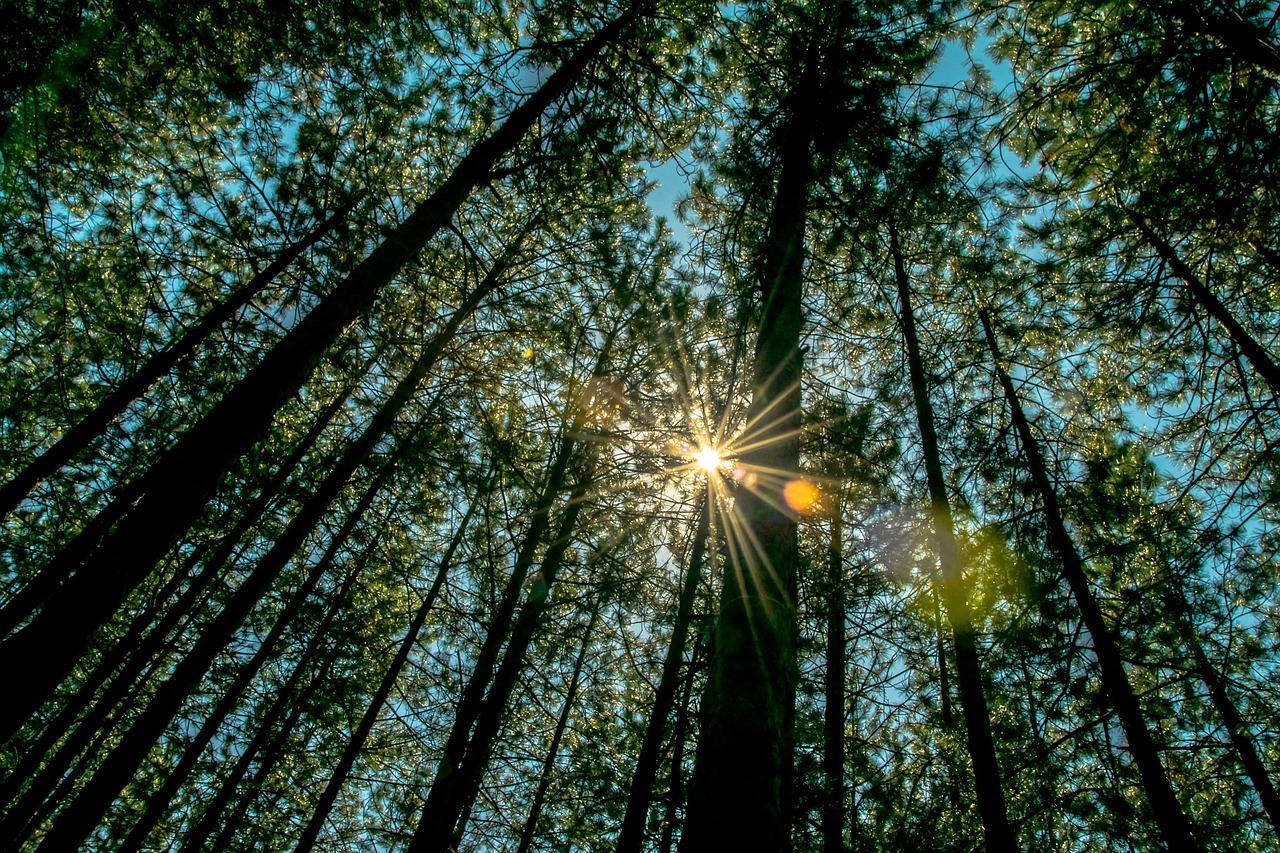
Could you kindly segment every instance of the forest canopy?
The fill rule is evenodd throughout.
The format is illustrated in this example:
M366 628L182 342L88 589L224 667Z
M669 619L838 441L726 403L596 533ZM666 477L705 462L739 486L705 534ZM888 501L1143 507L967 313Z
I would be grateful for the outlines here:
M1255 0L796 0L524 0L220 0L208 3L16 0L0 36L0 677L0 848L27 851L545 851L835 853L1280 851L1280 4Z

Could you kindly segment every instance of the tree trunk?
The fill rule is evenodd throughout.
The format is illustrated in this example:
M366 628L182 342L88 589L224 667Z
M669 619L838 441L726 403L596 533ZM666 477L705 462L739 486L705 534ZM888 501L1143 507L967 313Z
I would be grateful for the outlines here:
M955 536L934 422L934 415L922 362L911 300L910 285L900 247L896 223L890 218L888 226L912 391L916 412L926 473L940 574L941 595L951 628L956 658L956 677L960 694L961 713L966 725L967 745L974 776L978 809L981 816L988 853L1012 853L1018 850L1017 841L1008 820L1006 803L991 728L990 713L983 690L981 667L960 552Z
M221 830L210 848L215 853L236 849L231 843L237 832L254 829L253 822L236 818L249 814L248 810L269 774L284 756L282 748L288 734L294 730L305 709L303 703L299 702L287 708L288 715L283 721L283 725L275 732L268 749L259 761L254 777L245 784L244 789L231 810L231 817L225 821ZM208 836L197 838L195 831L183 841L182 851L199 851ZM334 648L329 656L329 660L321 671L332 665L338 649ZM313 692L315 685L311 684L307 693ZM200 823L205 823L203 814Z
M617 842L617 853L640 853L649 811L653 796L653 787L661 757L662 741L680 682L679 674L701 576L701 570L710 529L713 495L712 485L709 481L702 496L695 535L691 547L686 575L679 599L670 641L628 795L627 805Z
M61 588L31 622L0 645L0 683L26 687L4 715L7 732L33 713L85 652L94 634L114 613L200 513L222 476L242 454L267 434L274 415L304 383L341 332L375 303L380 292L438 231L447 226L476 185L486 180L499 161L513 149L544 111L572 87L589 62L627 29L650 0L636 0L624 13L587 40L487 138L476 145L448 177L422 204L263 358L231 391L140 478L145 495L91 555L80 562L78 582ZM63 570L56 559L45 569L59 576Z
M592 634L603 602L597 598L584 634L583 641L575 661L571 677L548 751L542 766L538 784L519 841L516 853L528 853L537 833L537 827L547 791L549 787L560 745L572 711L586 656L592 641Z
M547 605L550 592L571 540L594 470L597 451L594 445L587 453L586 471L571 492L555 535L547 549L526 601L512 627L506 649L488 691L474 714L474 729L465 740L465 752L455 764L446 764L443 757L423 809L423 814L409 847L409 853L444 853L456 847L475 799L508 703L524 664L524 659ZM460 715L450 735L452 741L462 722ZM474 673L467 689L477 677Z
M0 825L0 839L9 840L19 837L25 827L12 825L18 816L35 814L41 802L59 788L59 780L109 717L112 711L136 687L140 676L162 656L168 638L185 616L189 617L243 536L254 526L284 484L355 388L352 382L326 408L248 508L244 510L233 529L221 538L181 596L144 635L144 628L154 615L150 610L140 615L122 639L106 650L81 685L34 743L24 747L24 754L3 785L0 804L9 805L24 780L39 772ZM204 555L198 550L158 597L159 602L168 598ZM363 365L365 370L378 359L381 348ZM111 679L101 696L96 690ZM57 742L69 731L66 741ZM57 751L49 754L56 743Z
M780 172L764 239L757 254L762 305L753 368L753 392L738 460L755 484L737 490L735 511L742 523L742 537L728 540L729 559L722 587L708 678L702 701L700 731L687 815L680 847L682 853L716 850L790 851L795 670L796 515L786 501L786 486L799 481L802 289L809 190L814 177L811 147L817 131L817 56L822 34L816 27L802 72L788 99L786 124L779 142Z
M311 532L353 471L341 463L315 493L190 649L74 801L63 811L37 850L51 853L72 848L88 836L165 730L192 689L199 684L212 664ZM166 805L260 669L271 657L276 643L333 562L412 441L406 440L393 458L385 464L315 566L285 607L251 659L221 696L194 740L186 746L183 759L148 806L152 822L162 814ZM376 421L352 448L363 447L363 458L377 441L365 442L370 432L382 432Z
M1011 380L1003 366L1003 361L986 309L980 309L979 315L991 354L993 366L1004 392L1032 479L1040 496L1052 546L1061 560L1064 573L1091 638L1103 685L1124 728L1130 751L1137 765L1152 815L1169 850L1192 852L1200 849L1191 827L1174 793L1159 757L1159 750L1146 724L1141 707L1128 679L1115 638L1090 587L1082 560L1066 528L1044 458L1030 428Z
M319 656L328 636L329 628L347 600L351 590L368 562L368 558L362 555L337 592L331 594L332 602L285 683L276 691L276 695L253 737L244 747L227 777L223 779L215 796L206 803L195 826L185 831L178 853L190 853L202 849L235 795L250 766L263 752L265 747L283 735L276 727L288 715L296 719L304 706L306 697L314 691L316 681L332 666L340 651L340 645L335 643L320 664L312 670L313 660ZM116 853L136 853L165 812L172 796L161 793L151 799L151 804ZM310 672L311 682L303 686L303 677ZM267 761L271 760L269 755L260 764L259 777ZM176 792L176 787L167 780L165 788ZM214 850L228 849L215 843ZM182 782L190 773L183 773ZM234 824L234 817L227 826Z
M347 745L294 849L294 853L307 853L312 849L337 797L381 712L401 671L408 662L411 651L452 565L453 557L463 540L468 525L479 504L478 500L471 500L455 534L441 559L436 575L428 592L416 612L392 662Z
M221 326L288 267L290 263L341 223L363 197L357 195L337 210L302 239L286 247L275 260L248 282L230 294L223 303L210 311L170 347L154 355L132 376L126 379L79 422L0 489L0 520L10 513L30 491L44 479L65 465L108 427L126 408L181 360L191 355L212 332Z
M100 623L110 618L119 601L107 608L89 598L104 591L113 578L100 576L95 569L86 565L78 577L61 589L32 623L0 645L0 675L12 669L28 690L10 695L10 702L0 705L0 741L19 727L76 664ZM381 440L454 337L459 327L500 284L504 273L522 239L520 235L425 345L417 360L384 405L373 415L367 428L348 448L340 461L307 505L316 521L353 473ZM20 661L5 657L11 649L16 653L57 627L46 621L58 612L100 621L91 626L65 627L65 635L49 640L50 644L38 661ZM287 530L297 533L299 544L310 528L295 527L292 522Z
M843 825L845 812L844 803L846 638L845 586L843 576L841 510L837 493L832 510L830 541L828 550L826 659L823 756L825 799L822 810L823 853L845 853Z
M1227 689L1227 682L1205 653L1199 634L1189 616L1189 607L1184 595L1170 580L1166 584L1165 596L1185 644L1191 652L1196 671L1207 688L1212 702L1227 729L1231 743L1276 833L1275 837L1280 838L1280 797L1256 747L1254 737Z
M1127 213L1158 254L1170 267L1175 275L1184 282L1193 298L1200 303L1228 334L1230 338L1272 389L1273 395L1280 396L1280 368L1265 347L1243 327L1231 312L1181 258L1170 244L1158 235L1143 216L1126 208Z
M659 846L660 853L672 853L674 831L677 825L677 812L683 803L683 768L695 666L700 654L700 643L696 643L691 656L690 666L683 679L683 688L680 703L677 707L672 739L673 743L671 763L670 780L665 798L665 809Z

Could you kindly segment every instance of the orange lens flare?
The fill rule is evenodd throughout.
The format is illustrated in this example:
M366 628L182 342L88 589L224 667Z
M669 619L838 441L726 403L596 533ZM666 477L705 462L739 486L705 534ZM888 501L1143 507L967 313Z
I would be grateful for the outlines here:
M817 487L811 482L801 479L796 479L786 483L783 490L783 499L789 508L798 513L806 512L811 509L818 499L819 493Z

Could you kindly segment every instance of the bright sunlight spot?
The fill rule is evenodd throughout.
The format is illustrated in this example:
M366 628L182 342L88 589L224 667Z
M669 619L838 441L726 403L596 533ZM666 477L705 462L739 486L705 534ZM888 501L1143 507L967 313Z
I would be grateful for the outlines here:
M696 464L703 469L709 472L713 471L721 464L721 458L718 452L712 448L704 448L697 453L695 457Z

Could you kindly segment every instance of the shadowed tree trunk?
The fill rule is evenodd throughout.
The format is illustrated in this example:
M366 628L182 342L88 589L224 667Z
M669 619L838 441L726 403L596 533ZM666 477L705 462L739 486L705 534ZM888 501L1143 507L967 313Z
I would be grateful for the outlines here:
M834 497L828 553L826 658L823 756L825 796L822 811L823 853L846 853L843 837L844 803L846 639L845 586L843 579L841 510L838 493Z
M597 598L584 634L583 640L574 664L572 674L548 751L543 763L537 787L521 833L516 853L528 853L537 833L537 828L546 796L553 774L560 744L569 721L580 682L583 665L592 641L592 635L601 607L602 602Z
M513 242L442 326L427 342L415 363L387 401L371 419L369 426L345 451L341 460L308 503L313 525L339 492L346 480L364 461L380 441L454 338L459 327L502 282L504 274L524 236L518 234ZM67 629L71 636L56 643L45 659L51 670L41 671L33 683L27 682L29 689L11 697L11 701L0 707L0 741L12 734L39 705L76 662L93 633ZM0 645L0 654L11 647L21 648L25 637L39 637L44 629L37 626L52 612L64 612L60 608L81 612L93 605L78 598L99 592L110 579L99 578L87 568L88 576L75 578L59 592L29 626ZM292 522L288 529L303 538L310 528L296 528ZM94 613L104 621L112 614L97 606ZM8 665L23 667L0 658L0 673Z
M741 540L730 539L706 687L702 699L699 736L687 815L680 845L682 853L717 850L789 851L790 845L796 670L795 650L796 516L786 501L787 485L800 482L799 466L802 304L806 222L810 189L815 177L812 147L819 130L820 47L831 36L816 22L799 72L783 106L783 120L776 142L779 170L765 235L756 252L761 303L753 368L753 391L737 461L754 476L754 484L737 490L734 513L741 519Z
M1171 245L1156 233L1144 217L1133 211L1125 209L1129 216L1160 257L1184 283L1192 296L1227 333L1234 344L1270 386L1273 395L1280 396L1280 368L1265 347L1241 325L1229 309L1182 259Z
M0 521L15 508L23 498L45 478L65 465L104 431L133 402L180 361L193 353L213 331L221 326L288 267L291 262L340 224L361 199L359 195L340 207L302 239L288 246L264 269L235 291L188 330L173 345L151 357L135 374L122 382L86 416L0 489Z
M314 688L314 684L338 657L341 647L337 642L332 644L320 665L313 668L313 661L320 656L329 637L329 628L347 602L350 592L368 564L373 548L366 548L338 590L329 594L331 603L284 684L275 691L275 697L252 739L244 747L228 775L222 780L215 795L206 802L195 825L185 832L178 853L190 853L201 850L219 822L252 764L263 754L265 747L278 737L277 726L287 716L297 717L306 703L304 699ZM190 776L190 768L181 773L173 772L163 788L152 797L148 808L118 849L118 853L136 853L165 812L175 791ZM309 673L313 682L303 686L303 680ZM228 849L223 844L215 843L214 850ZM265 756L259 764L263 767L271 757ZM249 665L254 675L262 668ZM236 684L229 693L243 694L243 690L235 690ZM293 615L282 613L278 621ZM225 721L226 715L220 715L219 724ZM228 827L234 826L234 819L228 822Z
M294 849L294 853L306 853L312 849L337 797L381 712L401 671L408 662L411 651L450 571L455 553L462 543L469 523L479 505L478 501L473 497L448 547L442 557L435 578L417 610L390 666L351 737ZM494 483L491 477L487 489Z
M463 741L465 750L456 764L446 764L443 757L423 808L423 814L408 849L410 853L444 853L457 847L475 799L507 706L519 676L524 669L527 652L547 606L551 590L570 543L593 476L599 449L593 446L585 453L586 459L578 482L572 489L559 524L535 575L526 600L512 626L506 648L488 691L474 713L474 727ZM459 731L460 718L451 732L450 739Z
M1091 638L1103 685L1124 728L1130 751L1137 765L1152 815L1169 850L1190 852L1200 849L1160 761L1158 748L1146 724L1141 707L1129 681L1118 646L1089 584L1082 560L1066 528L1044 458L1031 430L1012 382L1003 365L1003 359L992 329L986 309L980 309L979 316L991 354L992 364L1011 411L1011 417L1026 459L1028 470L1039 494L1051 544L1061 561L1064 574Z
M714 492L709 481L703 491L696 529L689 554L688 567L680 595L670 641L628 794L627 805L617 842L617 853L640 853L649 811L653 798L653 787L661 757L662 742L680 682L679 675L699 584L709 532ZM706 476L719 476L713 472Z
M374 304L383 288L448 224L476 186L484 181L553 103L571 89L588 64L628 29L649 0L637 0L621 15L582 43L574 53L488 137L474 146L445 181L342 282L293 329L139 480L143 497L88 557L80 561L76 581L59 589L30 623L0 644L0 682L25 688L3 715L0 735L11 733L36 710L81 658L94 636L196 518L221 478L240 456L266 435L275 414L307 379L343 330ZM46 569L58 577L71 573L56 558ZM84 544L69 549L81 554Z
M315 493L178 664L75 800L62 812L37 849L49 853L71 848L87 837L128 782L188 696L206 674L210 666L309 535L356 468L355 457L363 461L386 429L375 415L373 426L351 447L341 463ZM271 658L276 643L330 566L412 442L407 438L393 457L385 463L355 509L346 518L343 525L257 649L253 658L237 675L184 753L184 758L162 787L163 805L153 798L150 811L160 814L173 792L194 766L200 752L209 743L261 667ZM374 440L365 441L371 433L380 433Z
M989 853L1013 853L1019 849L1008 819L1006 802L991 729L990 713L983 689L981 667L972 615L967 598L968 587L954 530L949 500L947 495L934 419L911 303L911 291L895 222L891 218L888 223L891 252L898 294L901 322L907 355L910 381L916 412L928 488L937 555L940 567L938 582L945 611L951 627L956 659L956 678L960 695L961 712L966 726L966 741L975 781L978 809L982 819L984 836Z
M0 839L17 839L24 828L13 824L22 816L37 814L41 802L51 797L69 767L107 721L111 713L137 686L139 677L161 657L170 636L184 619L190 619L208 588L215 581L243 535L253 528L290 476L355 388L353 381L325 409L263 489L207 557L198 549L156 598L160 603L170 598L195 565L202 564L187 588L148 631L145 627L155 618L152 609L141 614L122 639L107 649L72 698L47 725L37 741L25 747L23 757L5 781L0 803L9 804L24 781L39 769L38 774L0 824ZM377 360L381 347L366 362L361 374ZM100 696L96 691L111 679ZM49 752L56 743L59 747L50 756ZM57 743L68 732L66 739Z

